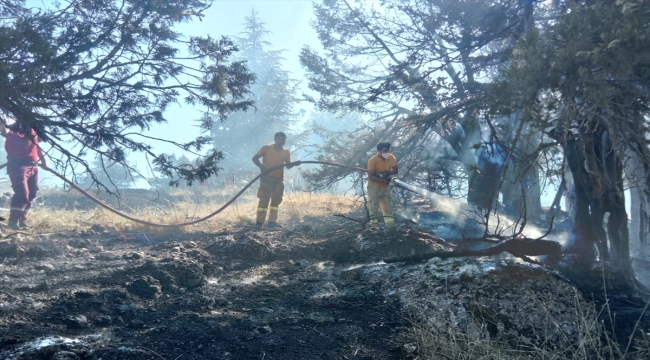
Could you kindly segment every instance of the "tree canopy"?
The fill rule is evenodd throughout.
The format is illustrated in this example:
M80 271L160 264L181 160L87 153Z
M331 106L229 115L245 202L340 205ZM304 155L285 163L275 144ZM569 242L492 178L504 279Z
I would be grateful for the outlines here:
M52 7L30 8L22 0L0 0L1 15L0 20L0 110L26 127L30 127L57 152L65 157L53 159L49 162L65 170L80 167L96 180L84 155L94 152L111 162L124 162L128 152L143 152L150 158L156 169L166 176L187 181L202 181L217 173L222 154L215 149L205 151L204 147L212 142L209 136L200 136L189 143L179 143L171 139L156 139L143 134L154 125L166 122L165 111L175 104L182 104L202 109L216 116L203 118L200 124L202 130L208 131L233 112L249 108L253 102L245 98L255 77L241 61L231 61L238 47L226 37L196 36L186 38L174 29L176 25L200 18L211 2L197 0L64 0ZM154 152L149 140L163 141L185 150L201 152L200 162L191 168L175 166L168 154Z
M362 159L372 152L377 141L386 140L400 143L395 150L400 159L401 169L408 178L431 189L440 188L451 194L449 180L437 185L434 179L460 173L460 181L482 184L482 180L470 181L479 174L474 154L475 146L490 140L482 136L486 127L484 117L487 106L486 90L501 66L507 62L516 40L525 32L529 9L523 1L441 0L420 0L371 2L348 0L327 0L315 5L316 20L314 25L325 51L320 53L306 46L301 53L301 62L308 72L309 86L317 95L306 97L322 110L341 113L359 112L369 119L371 137L359 131L354 143L355 148L363 149ZM341 175L336 170L324 169L322 177L334 179ZM448 151L431 144L442 138Z
M587 2L569 1L557 2L552 10L555 20L539 32L532 32L520 40L500 81L494 83L490 92L493 99L492 112L508 113L520 108L526 115L526 121L555 140L562 148L566 165L573 177L572 232L571 250L595 257L595 244L601 258L609 261L630 280L634 277L630 259L630 237L643 245L650 233L647 225L642 225L631 235L628 228L628 216L625 206L625 187L631 187L632 195L632 222L646 223L650 217L647 206L650 199L650 154L648 132L648 112L650 103L650 27L647 21L650 15L650 4L646 1L614 1L601 0Z

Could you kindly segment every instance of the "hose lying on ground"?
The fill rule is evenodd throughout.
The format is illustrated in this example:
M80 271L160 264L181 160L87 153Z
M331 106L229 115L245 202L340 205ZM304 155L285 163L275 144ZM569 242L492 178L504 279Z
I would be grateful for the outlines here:
M218 209L212 213L202 218L187 222L172 224L157 223L139 219L123 213L100 200L79 186L51 168L42 168L48 171L92 200L102 207L118 215L127 219L144 225L167 228L193 225L211 218L217 215L228 207L252 185L264 175L260 174L251 180L231 199ZM267 169L268 172L287 166L298 166L304 164L316 164L343 167L357 171L367 172L367 170L362 168L325 161L297 161L280 165ZM0 167L0 170L8 165L3 163Z

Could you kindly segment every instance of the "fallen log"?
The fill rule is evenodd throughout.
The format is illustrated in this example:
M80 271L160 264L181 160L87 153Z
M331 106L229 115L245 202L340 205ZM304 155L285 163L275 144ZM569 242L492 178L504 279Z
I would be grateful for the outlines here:
M440 251L401 257L396 257L384 259L384 263L411 262L419 262L434 258L444 258L473 256L493 256L501 253L506 252L530 262L534 262L527 257L530 256L559 256L562 252L562 246L558 242L546 240L532 239L512 239L504 241L494 246L485 249L477 250Z

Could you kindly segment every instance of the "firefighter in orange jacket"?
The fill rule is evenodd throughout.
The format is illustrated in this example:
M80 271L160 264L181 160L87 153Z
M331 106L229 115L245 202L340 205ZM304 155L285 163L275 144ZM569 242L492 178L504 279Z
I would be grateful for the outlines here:
M282 201L284 190L284 183L283 179L284 171L284 167L269 172L268 169L272 168L279 165L291 163L290 153L288 149L284 147L286 140L286 134L282 132L277 132L274 137L274 143L262 147L255 155L252 159L253 163L259 167L263 175L260 181L260 186L257 195L259 199L256 222L256 227L262 227L266 219L266 213L270 210L267 227L272 228L283 228L277 221L279 208ZM287 164L287 168L294 167ZM262 157L262 162L259 161Z
M378 212L380 205L382 210L385 226L390 227L394 226L394 219L390 188L390 175L398 174L398 167L396 159L394 155L390 153L391 144L386 142L380 142L377 146L377 153L369 159L367 168L368 174L368 192L370 224L372 226L378 224Z

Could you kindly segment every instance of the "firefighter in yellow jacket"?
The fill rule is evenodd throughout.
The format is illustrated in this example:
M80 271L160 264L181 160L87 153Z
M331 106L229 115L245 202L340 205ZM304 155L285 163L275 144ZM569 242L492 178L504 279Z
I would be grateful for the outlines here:
M370 225L376 225L378 221L378 210L381 205L385 225L388 227L394 226L394 220L392 203L390 189L390 175L398 174L398 167L396 159L394 155L390 153L391 144L386 142L380 142L377 146L377 153L369 159L367 168L368 174L368 190Z
M284 172L284 167L269 172L268 169L291 162L290 153L288 149L283 146L286 141L286 134L282 132L277 132L274 137L274 143L262 147L255 155L252 159L253 163L259 167L263 175L260 181L260 186L258 192L259 203L257 211L256 226L261 228L265 221L267 212L270 210L267 227L274 228L283 228L277 221L279 208L282 201L284 190L284 184L283 180ZM292 168L289 164L286 168ZM262 162L259 161L262 157Z

